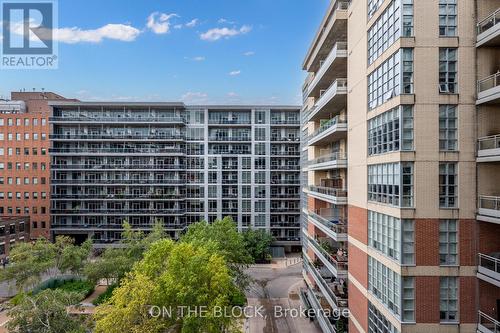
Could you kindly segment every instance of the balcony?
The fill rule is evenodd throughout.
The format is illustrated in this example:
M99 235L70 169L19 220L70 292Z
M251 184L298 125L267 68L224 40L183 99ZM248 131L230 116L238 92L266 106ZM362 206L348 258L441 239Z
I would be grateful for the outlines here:
M347 79L343 78L341 79L339 78L332 83L326 90L320 92L320 96L315 105L309 110L304 113L304 121L307 122L324 118L329 118L333 114L337 113L346 108L347 104Z
M91 117L83 115L78 116L61 116L49 117L49 122L61 124L66 123L122 123L166 123L181 124L185 124L185 118L178 116L170 116L166 117L156 116L132 117L131 116L115 117L108 116L108 117L103 116L97 117Z
M325 267L318 262L314 263L304 250L303 252L304 259L304 265L306 269L312 276L317 287L318 286L324 296L332 308L333 309L338 309L347 308L348 304L347 294L342 286L338 283L329 283L325 280L333 278L327 274L321 274L319 268ZM327 275L326 277L323 275Z
M330 321L330 319L325 315L326 313L323 308L318 297L308 284L307 293L307 299L310 305L310 307L313 311L321 329L323 333L335 333L336 329ZM306 308L310 308L307 305Z
M181 148L50 148L49 152L54 155L80 155L84 156L95 155L121 155L125 156L130 155L173 155L171 154L180 155L185 155L185 149Z
M500 135L496 135L492 136L484 137L478 140L478 155L477 162L496 162L500 161Z
M480 311L478 313L478 330L476 330L480 333L499 333L500 331L500 322L493 318Z
M500 8L494 12L484 19L477 24L477 47L484 46L500 46Z
M317 145L322 145L330 143L338 140L342 137L346 136L347 132L347 123L345 120L341 120L339 116L337 116L324 123L314 132L309 136L308 143L309 146Z
M102 162L102 164L51 164L51 170L90 170L94 171L99 170L99 171L116 170L164 170L162 171L171 170L181 170L186 169L186 165L164 164L111 164Z
M315 212L308 211L309 220L318 228L327 235L336 241L347 241L347 221L337 215L330 209L322 209Z
M337 42L324 61L320 61L320 69L315 73L314 77L308 86L307 93L308 97L318 96L322 90L328 87L330 82L334 82L337 78L346 77L347 75L347 42Z
M230 141L237 142L244 142L251 141L251 139L249 135L248 136L244 135L245 136L211 136L209 137L209 141L222 142L232 142Z
M242 119L236 118L209 118L209 120L208 124L211 125L228 125L235 126L233 125L240 126L250 126L251 124L251 120L246 118L240 118Z
M90 185L94 186L103 185L162 185L166 184L175 185L185 185L186 179L177 179L52 179L51 183L55 185Z
M273 171L279 170L280 171L300 171L300 165L271 165L270 169Z
M326 187L320 186L308 186L304 192L309 195L318 199L326 201L330 203L339 205L343 205L347 204L347 191L343 189L339 188Z
M53 140L62 141L74 141L72 140L81 141L112 141L117 140L138 141L142 141L146 140L149 141L172 140L185 140L185 135L182 133L157 133L155 134L142 134L138 135L128 134L103 134L105 135L97 134L53 134L49 135L49 139Z
M308 171L335 169L340 168L347 168L347 159L346 154L342 153L334 153L319 157L315 159L308 161Z
M287 119L283 119L271 118L271 126L300 126L300 120L297 118Z
M476 102L477 105L484 104L500 104L500 72L496 73L491 75L483 79L478 81L477 86L478 93L478 98Z
M51 214L56 215L115 215L119 216L128 215L148 215L163 214L182 215L186 212L184 209L174 208L160 208L146 209L148 208L140 209L89 209L83 208L65 209L55 208L51 210Z
M481 221L493 223L500 224L500 197L496 196L479 196L479 203L477 219Z
M300 143L300 138L298 137L293 136L285 137L275 136L271 136L271 141L274 142L280 142L291 143L289 142L296 143Z
M76 199L84 201L87 200L98 200L115 201L126 200L149 201L178 200L185 200L187 195L173 192L171 193L162 193L164 194L156 193L111 193L107 194L103 193L88 193L66 194L51 194L51 200L69 201L72 199Z
M325 266L335 277L340 278L347 278L347 271L348 267L347 256L340 258L336 255L330 253L335 251L335 249L328 249L327 251L326 245L321 245L318 240L308 234L306 230L303 230L303 234L305 235L308 242L308 246L312 249L316 256L322 261Z
M314 39L308 51L305 59L303 63L303 69L309 72L317 72L319 69L321 59L325 59L334 46L335 42L347 40L347 25L349 1L341 0L337 0L335 1L331 1L328 10Z
M478 258L478 268L477 277L482 280L490 283L500 288L500 253L493 253L489 255L479 253Z

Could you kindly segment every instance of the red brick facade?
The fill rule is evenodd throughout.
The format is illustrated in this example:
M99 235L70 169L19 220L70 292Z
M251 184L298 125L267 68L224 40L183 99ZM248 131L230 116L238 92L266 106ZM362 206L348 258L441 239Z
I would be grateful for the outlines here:
M363 208L358 207L349 205L348 210L348 228L349 236L353 237L364 244L368 244L368 219L367 210Z

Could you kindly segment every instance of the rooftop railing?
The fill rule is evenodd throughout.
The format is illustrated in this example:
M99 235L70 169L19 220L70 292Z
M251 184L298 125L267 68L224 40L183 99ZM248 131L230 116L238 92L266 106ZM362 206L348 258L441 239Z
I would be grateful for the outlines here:
M500 23L500 8L497 9L497 10L482 20L477 24L477 33L480 34L488 30L493 27L497 24Z

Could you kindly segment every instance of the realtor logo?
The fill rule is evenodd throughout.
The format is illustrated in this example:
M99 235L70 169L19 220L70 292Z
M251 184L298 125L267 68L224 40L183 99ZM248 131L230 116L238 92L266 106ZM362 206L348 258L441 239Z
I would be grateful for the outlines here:
M56 18L55 3L51 1L24 2L16 1L3 1L1 6L2 12L2 47L0 69L53 69L57 68L57 44L54 40L54 35Z

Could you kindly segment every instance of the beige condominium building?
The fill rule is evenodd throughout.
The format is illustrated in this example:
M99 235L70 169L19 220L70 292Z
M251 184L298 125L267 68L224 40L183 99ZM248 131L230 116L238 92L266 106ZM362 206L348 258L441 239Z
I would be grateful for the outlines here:
M308 73L303 89L302 132L305 141L302 148L304 189L303 228L304 276L307 287L301 295L307 306L320 310L349 308L349 319L334 320L326 311L316 311L316 319L324 332L500 332L500 115L500 10L500 0L332 0L302 66Z

